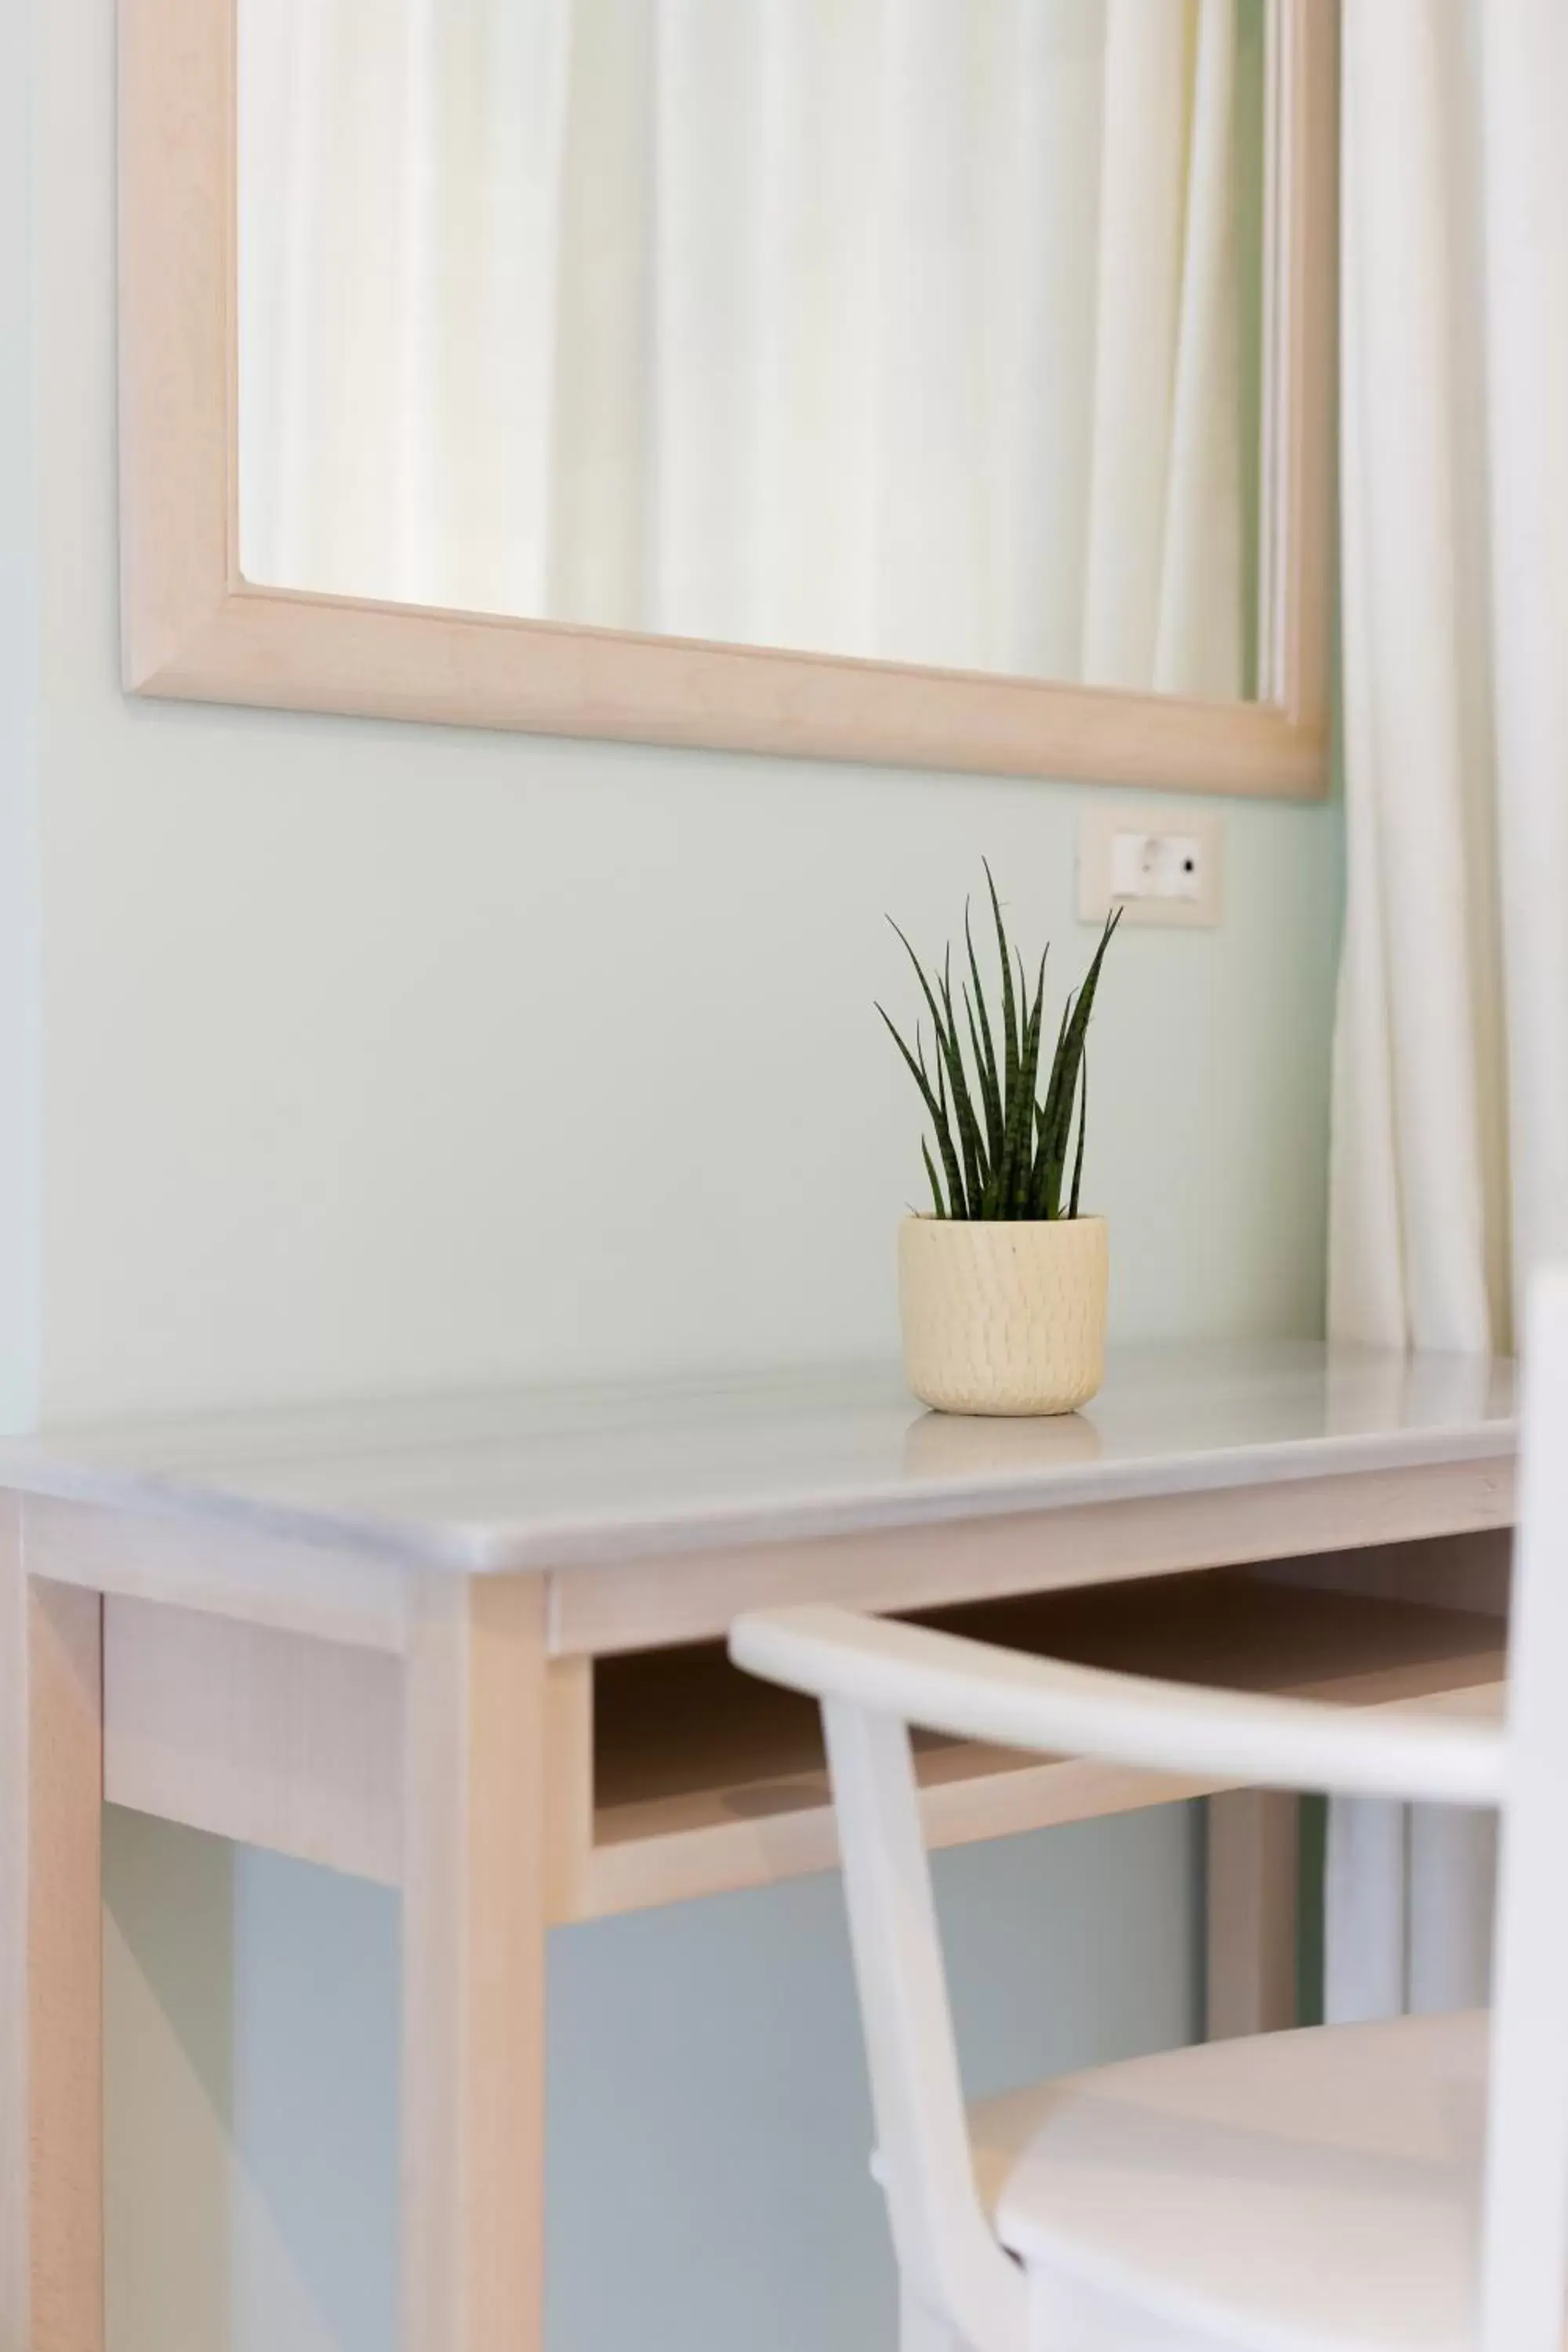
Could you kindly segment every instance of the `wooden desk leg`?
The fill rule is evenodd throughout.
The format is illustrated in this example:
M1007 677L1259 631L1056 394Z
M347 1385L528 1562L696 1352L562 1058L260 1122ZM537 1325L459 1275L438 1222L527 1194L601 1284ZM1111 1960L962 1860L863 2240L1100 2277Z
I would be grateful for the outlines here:
M1207 2038L1216 2040L1293 2027L1297 2021L1297 1885L1299 1801L1293 1794L1249 1790L1225 1794L1207 1801Z
M104 2335L102 2186L102 2041L100 1822L102 1793L101 1599L95 1591L33 1581L23 1571L16 1498L0 1497L0 2345L5 2352L102 2352Z
M405 1743L403 2180L404 2352L542 2352L546 1887L544 1582L541 1577L428 1578L417 1600L407 1665Z

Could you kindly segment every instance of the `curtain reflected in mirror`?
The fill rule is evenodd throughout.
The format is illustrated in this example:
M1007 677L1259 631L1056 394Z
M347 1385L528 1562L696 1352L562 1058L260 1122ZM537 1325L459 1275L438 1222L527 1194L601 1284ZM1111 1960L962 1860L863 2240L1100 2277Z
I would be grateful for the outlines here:
M258 583L610 628L1231 700L1255 692L1265 168L1265 0L240 0L240 546L244 575Z

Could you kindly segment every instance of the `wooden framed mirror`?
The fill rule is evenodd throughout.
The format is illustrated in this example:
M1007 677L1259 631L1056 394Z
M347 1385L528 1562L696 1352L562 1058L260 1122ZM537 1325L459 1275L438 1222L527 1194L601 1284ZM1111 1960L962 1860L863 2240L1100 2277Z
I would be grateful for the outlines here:
M1332 520L1339 0L510 0L444 11L359 0L121 0L122 645L132 692L591 737L1205 791L1313 796L1325 788Z

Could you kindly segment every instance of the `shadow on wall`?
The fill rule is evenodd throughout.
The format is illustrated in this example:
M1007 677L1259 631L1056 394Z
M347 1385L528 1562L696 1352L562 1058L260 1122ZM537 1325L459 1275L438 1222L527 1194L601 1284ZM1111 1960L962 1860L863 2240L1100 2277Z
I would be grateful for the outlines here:
M395 2352L397 1900L385 1890L114 1811L107 1833L111 2352ZM556 2352L893 2352L896 2290L879 2200L867 2170L871 2128L838 1880L828 1876L559 1932L552 1942L549 2342ZM1047 2074L1190 2040L1196 2030L1196 1811L1180 1806L939 1855L936 1875L968 2082L978 2096Z
M105 1818L104 1853L106 2045L106 2222L111 2345L151 2345L161 2336L172 2352L227 2344L231 2286L230 2177L233 2126L234 1850L218 1842L110 1808Z
M385 1889L110 1809L105 1840L110 2330L111 2352L395 2352L397 1898Z

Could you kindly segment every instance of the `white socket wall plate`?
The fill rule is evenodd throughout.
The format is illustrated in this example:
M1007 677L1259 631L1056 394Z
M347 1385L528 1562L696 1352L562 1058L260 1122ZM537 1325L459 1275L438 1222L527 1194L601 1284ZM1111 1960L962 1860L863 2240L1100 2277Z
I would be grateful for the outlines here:
M1180 804L1125 805L1096 803L1082 812L1079 842L1079 910L1081 920L1101 925L1113 905L1122 905L1125 922L1185 928L1216 926L1220 920L1223 821L1217 814L1184 809Z

